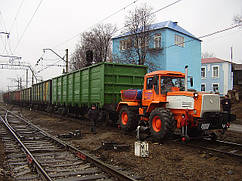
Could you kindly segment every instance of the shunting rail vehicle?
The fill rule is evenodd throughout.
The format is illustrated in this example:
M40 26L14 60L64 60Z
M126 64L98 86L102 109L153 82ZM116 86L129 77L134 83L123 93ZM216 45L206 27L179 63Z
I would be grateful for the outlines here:
M200 137L207 136L210 130L220 130L224 132L230 126L230 122L236 119L235 115L220 111L220 95L194 91L187 89L189 83L193 84L192 78L188 81L187 68L187 66L184 73L173 71L155 71L147 74L147 67L142 65L120 64L103 62L91 66L32 85L32 87L17 91L7 92L3 94L3 98L4 102L46 111L49 112L56 112L63 115L67 114L71 114L76 116L85 114L92 104L96 104L100 114L100 121L111 121L118 124L124 131L133 131L138 127L147 132L154 138L161 140L173 133L175 129L179 130L182 140L187 141L191 137Z

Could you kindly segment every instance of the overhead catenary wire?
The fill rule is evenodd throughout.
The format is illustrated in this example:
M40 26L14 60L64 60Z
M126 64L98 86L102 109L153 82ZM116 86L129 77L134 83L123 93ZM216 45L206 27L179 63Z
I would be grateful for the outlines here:
M7 42L5 37L4 40L0 34L1 38L1 40L3 44L3 50L2 55L5 51L8 55L9 53L6 47L7 47ZM2 12L1 10L0 13L2 21L1 20L2 24L1 22L3 28L6 33L7 31L7 30L6 26Z
M39 4L38 5L30 19L25 28L20 38L19 39L15 48L14 51L15 52L19 45L24 35L31 23L33 19L39 8L43 1L44 0L40 0Z
M151 13L152 14L150 15L155 14L160 11L165 9L173 5L174 5L179 2L183 0L178 0L170 4L168 4L168 5L161 8Z
M151 15L155 14L169 7L171 7L171 6L176 4L180 2L181 1L183 0L178 0L165 6L159 9L152 12L151 12L150 16ZM126 25L117 30L116 30L115 34L116 33L122 30L128 26Z
M123 8L122 8L114 13L113 13L107 17L98 22L99 23L107 19L120 12L123 10L124 10L128 7L136 3L138 0L136 0L134 1L128 5ZM178 0L165 6L151 13L151 14L155 14L159 12L160 11L172 6L173 5L177 4L179 2L183 0ZM63 42L53 47L57 47L66 43L70 41L79 35L81 34L79 33L77 34L71 38L67 40L66 40ZM125 26L121 28L114 32L115 33L119 31L124 28L125 28Z
M40 70L37 71L37 73L39 73L44 70L50 67L54 66L61 61L62 61L64 60L60 60L50 65L45 67Z
M134 0L134 1L127 5L123 7L111 14L101 20L94 24L94 25L97 24L98 24L106 20L122 11L126 9L130 6L136 3L138 3L136 2L140 0ZM76 34L70 38L54 46L54 48L55 48L64 44L72 40L81 34L79 33ZM90 25L87 29L86 27L86 30L93 26L92 24L91 27Z
M12 34L12 30L14 26L14 24L16 24L17 20L18 17L21 9L24 3L24 0L22 0L19 6L18 7L18 8L15 15L12 23L9 29L9 33ZM10 42L10 39L7 39L8 47L11 54L12 56L13 54L13 53ZM17 40L18 38L17 25L16 26L16 28Z
M13 29L14 24L16 21L22 7L24 2L24 0L22 0L18 8L15 16L9 30L11 33L12 27Z

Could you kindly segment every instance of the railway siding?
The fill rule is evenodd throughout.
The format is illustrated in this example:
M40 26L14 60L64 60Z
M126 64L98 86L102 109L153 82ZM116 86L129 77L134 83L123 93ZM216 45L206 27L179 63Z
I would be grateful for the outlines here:
M36 126L13 113L8 112L5 118L1 117L1 136L5 143L6 152L11 159L8 159L8 164L13 174L11 175L17 180L40 180L43 178L47 180L97 180L101 179L108 180L135 180L133 177L102 162L93 156L75 148L52 136L40 129ZM12 135L2 126L4 124L8 128ZM39 174L32 174L32 169L37 171ZM14 135L15 139L11 136ZM43 176L39 177L39 175Z

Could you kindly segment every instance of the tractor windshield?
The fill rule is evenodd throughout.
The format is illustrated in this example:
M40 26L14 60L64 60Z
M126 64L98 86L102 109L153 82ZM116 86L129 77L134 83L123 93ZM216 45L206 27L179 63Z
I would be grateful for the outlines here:
M161 94L164 94L168 92L175 91L183 91L185 90L184 79L183 77L161 77Z

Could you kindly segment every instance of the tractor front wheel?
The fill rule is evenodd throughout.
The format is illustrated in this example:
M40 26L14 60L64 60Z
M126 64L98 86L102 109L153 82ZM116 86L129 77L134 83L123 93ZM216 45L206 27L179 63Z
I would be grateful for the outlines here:
M137 122L137 116L135 111L132 110L131 111L129 107L125 106L124 106L120 109L119 116L119 121L121 129L125 131L132 131L136 129L138 123Z
M172 134L175 128L176 123L172 113L171 114L170 110L163 108L155 108L151 113L149 119L149 124L151 135L152 135L154 139L160 140L166 137L167 135Z

